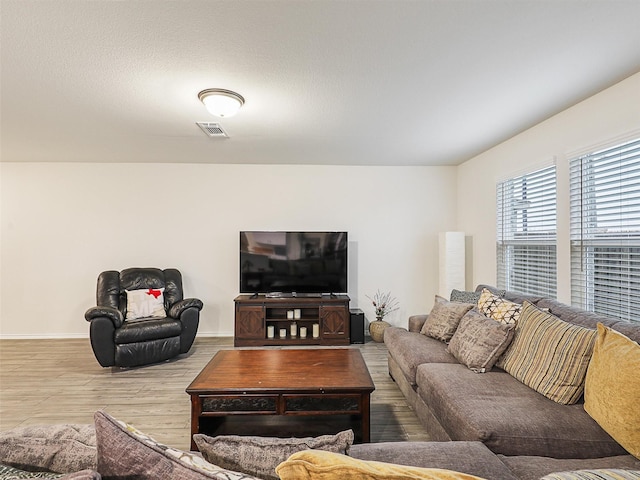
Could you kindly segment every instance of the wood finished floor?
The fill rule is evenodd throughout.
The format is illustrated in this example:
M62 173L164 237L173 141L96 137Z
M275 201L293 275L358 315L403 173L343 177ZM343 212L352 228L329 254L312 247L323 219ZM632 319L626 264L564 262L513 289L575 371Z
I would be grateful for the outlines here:
M184 390L218 350L234 348L232 338L198 338L189 354L164 363L131 369L103 368L95 361L88 339L40 340L0 340L0 431L19 426L60 423L93 423L93 413L101 408L119 419L129 423L163 443L184 450L189 449L190 401ZM371 341L367 336L367 343L348 347L361 349L376 388L371 397L371 442L418 440L430 440L428 435L388 374L386 345Z

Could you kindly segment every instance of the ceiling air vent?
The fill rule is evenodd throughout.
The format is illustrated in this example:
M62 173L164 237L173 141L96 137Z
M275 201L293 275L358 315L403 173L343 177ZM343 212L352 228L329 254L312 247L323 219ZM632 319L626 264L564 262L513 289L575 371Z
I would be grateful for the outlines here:
M212 138L228 138L227 133L222 129L221 125L217 123L205 122L196 122L199 127L204 131L206 135Z

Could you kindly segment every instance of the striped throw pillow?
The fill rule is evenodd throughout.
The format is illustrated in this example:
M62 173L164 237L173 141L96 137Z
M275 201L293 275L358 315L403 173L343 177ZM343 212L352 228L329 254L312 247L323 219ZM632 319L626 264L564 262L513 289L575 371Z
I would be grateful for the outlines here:
M541 480L640 480L640 471L631 471L619 469L594 469L592 470L585 470L551 473L541 478Z
M584 390L585 375L592 355L597 331L565 322L549 313L539 309L529 302L524 302L520 317L517 323L513 341L499 362L499 366L526 385L559 404L574 404L579 400Z

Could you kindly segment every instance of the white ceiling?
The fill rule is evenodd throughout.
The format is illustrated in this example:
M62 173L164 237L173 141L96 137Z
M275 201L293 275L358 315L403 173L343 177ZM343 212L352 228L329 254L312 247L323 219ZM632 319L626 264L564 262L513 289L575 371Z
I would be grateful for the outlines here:
M631 75L640 71L640 0L351 0L175 1L1 0L1 161L30 162L151 162L386 165L456 165ZM247 102L236 117L221 120L208 114L196 94L206 88L227 88L242 94ZM229 139L210 139L196 126L197 121L218 121L229 135Z

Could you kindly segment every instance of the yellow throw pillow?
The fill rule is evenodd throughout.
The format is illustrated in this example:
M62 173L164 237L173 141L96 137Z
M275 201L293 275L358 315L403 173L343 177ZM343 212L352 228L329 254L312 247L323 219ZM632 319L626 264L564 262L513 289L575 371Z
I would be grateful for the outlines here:
M342 480L346 479L353 480L458 480L484 480L475 476L443 469L413 467L380 462L359 460L348 456L331 452L318 450L306 450L291 455L287 460L276 467L276 472L282 480Z
M601 324L598 324L598 332L592 358L587 371L584 396L585 400L584 407L588 414L610 435L632 455L640 460L640 408L638 408L638 400L640 396L640 345L624 335Z

